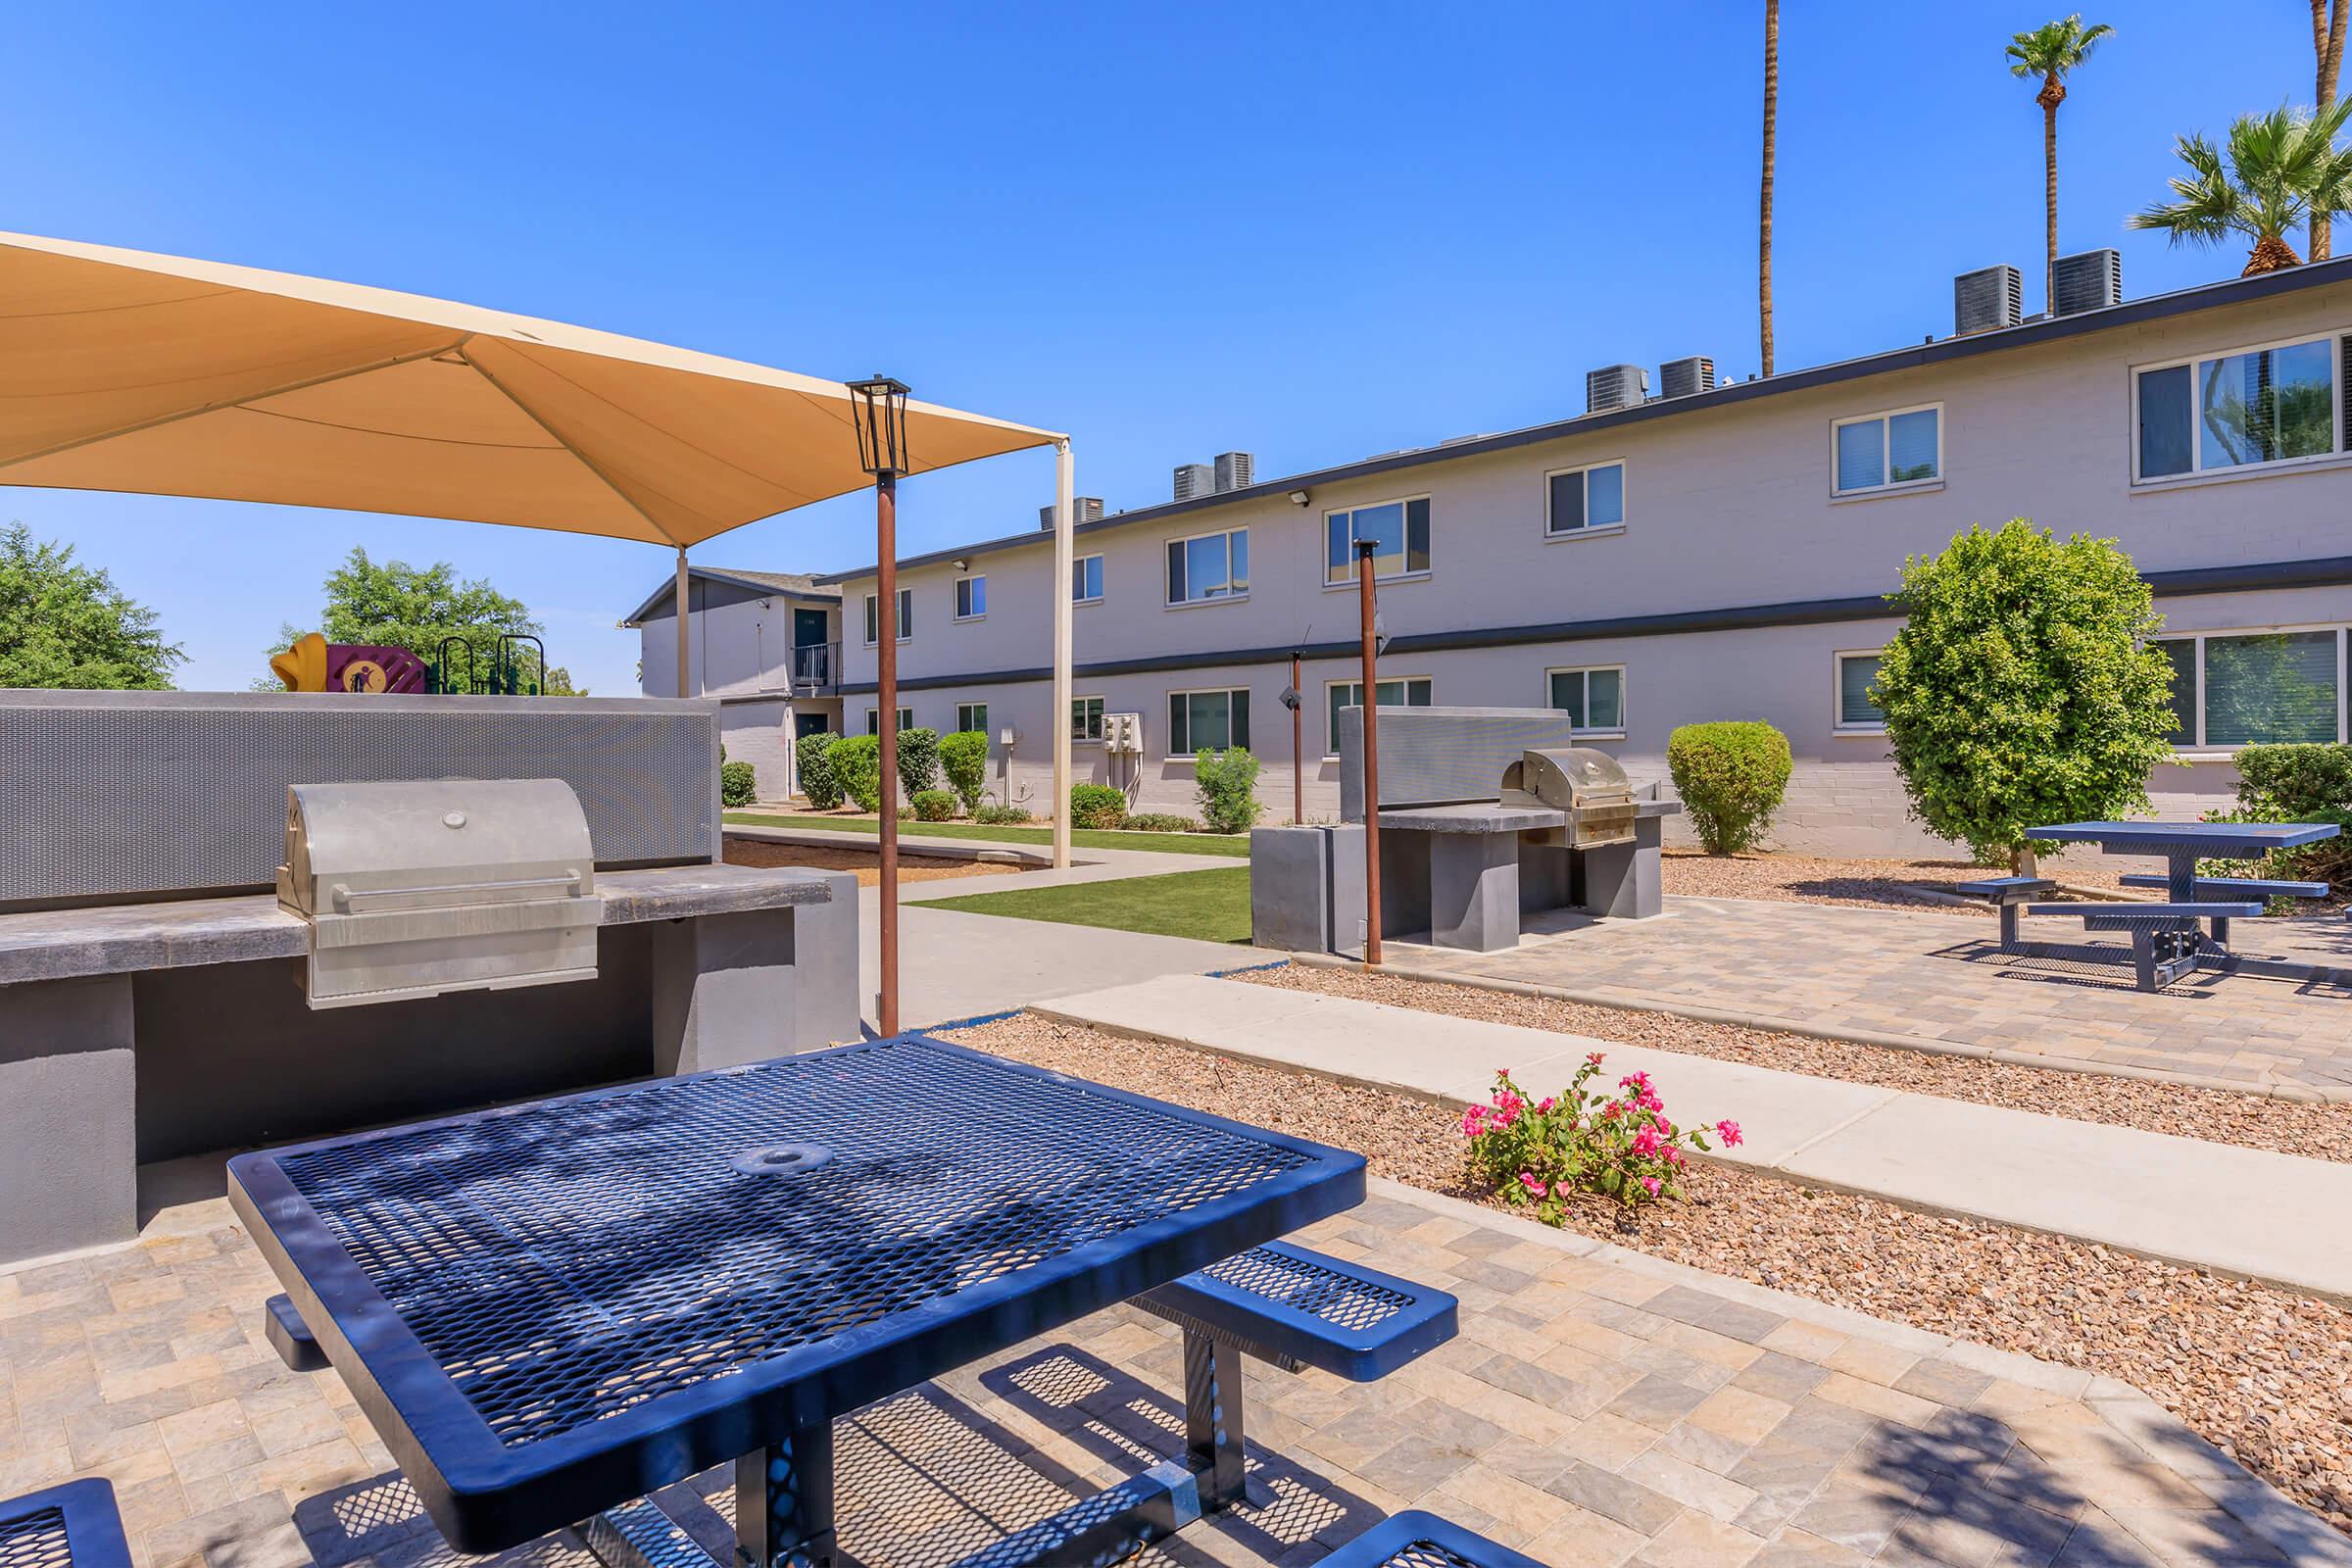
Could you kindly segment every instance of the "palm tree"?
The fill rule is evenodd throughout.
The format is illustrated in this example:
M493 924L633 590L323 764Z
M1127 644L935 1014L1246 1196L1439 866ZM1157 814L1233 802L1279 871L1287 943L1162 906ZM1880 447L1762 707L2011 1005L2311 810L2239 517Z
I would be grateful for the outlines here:
M2352 11L2351 0L2311 0L2316 68L2316 106L2323 113L2335 104L2338 78L2346 37L2348 11ZM2310 217L2309 260L2327 260L2331 254L2330 214L2315 210Z
M2084 28L2079 13L2015 35L2006 52L2013 75L2022 78L2040 77L2042 83L2035 97L2044 114L2045 174L2045 310L2055 313L2054 278L2058 247L2057 213L2057 110L2067 96L2066 74L2083 64L2099 41L2113 34L2114 28L2103 24Z
M1773 210L1777 132L1779 0L1765 0L1763 129L1759 220L1759 291L1761 373L1769 378L1774 372L1774 307L1772 281Z
M2334 141L2352 108L2347 99L2310 117L2282 107L2264 115L2241 117L2230 126L2226 155L2200 134L2179 138L2177 152L2190 172L2167 181L2180 200L2154 205L2128 220L2132 228L2166 231L2174 242L2218 243L2232 232L2252 241L2244 276L2301 264L2283 235L2309 214L2352 211L2352 153L2335 149Z

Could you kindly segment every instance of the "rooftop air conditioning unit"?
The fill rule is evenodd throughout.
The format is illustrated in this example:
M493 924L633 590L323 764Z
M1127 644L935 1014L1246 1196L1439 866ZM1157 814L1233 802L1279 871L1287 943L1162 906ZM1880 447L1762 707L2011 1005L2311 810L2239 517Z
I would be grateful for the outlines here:
M1676 398L1713 390L1716 384L1714 362L1709 357L1693 356L1667 362L1661 367L1661 395L1666 398Z
M1957 275L1954 285L1955 335L1963 336L2019 325L2023 319L2023 294L2022 275L2017 268L2004 264Z
M1211 494L1215 488L1216 478L1214 469L1210 465L1195 463L1177 466L1173 472L1173 498L1177 501L1184 501Z
M2105 248L2058 258L2053 267L2051 314L2065 316L2112 307L2122 303L2121 259L2119 250Z
M1214 484L1218 493L1246 488L1253 483L1253 456L1246 452L1228 452L1217 456L1214 461Z
M1103 516L1104 502L1099 497L1078 496L1073 498L1073 524L1082 524L1099 520ZM1040 508L1040 529L1051 532L1054 525L1055 506L1049 504Z
M1103 734L1105 748L1109 753L1141 756L1144 750L1143 716L1139 713L1113 713L1105 716Z
M1641 405L1647 397L1647 378L1645 369L1640 366L1620 364L1592 370L1587 373L1588 414L1592 414Z

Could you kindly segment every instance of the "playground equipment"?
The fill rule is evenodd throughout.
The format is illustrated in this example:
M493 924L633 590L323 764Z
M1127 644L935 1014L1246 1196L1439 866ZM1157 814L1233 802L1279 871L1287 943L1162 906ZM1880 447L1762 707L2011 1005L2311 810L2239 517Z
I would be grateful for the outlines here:
M443 639L431 663L405 647L330 644L318 633L310 633L270 661L270 667L289 692L325 692L544 696L547 662L543 641L532 634L500 633L488 662L487 678L476 662L472 643L454 635Z

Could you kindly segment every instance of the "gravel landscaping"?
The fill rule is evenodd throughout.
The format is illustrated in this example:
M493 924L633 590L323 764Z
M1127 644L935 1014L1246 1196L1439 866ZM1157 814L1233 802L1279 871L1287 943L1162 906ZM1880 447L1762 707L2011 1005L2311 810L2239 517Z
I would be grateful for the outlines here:
M2006 1107L2352 1164L2352 1104L2315 1104L2093 1073L2067 1072L1694 1020L1663 1012L1623 1009L1499 992L1474 987L1292 964L1229 976L1235 981L1306 991L1494 1022L1590 1036L1667 1051Z
M1706 1164L1692 1174L1691 1200L1632 1215L1598 1200L1570 1208L1569 1228L1652 1254L1892 1320L2111 1376L2139 1388L2202 1435L2348 1532L2352 1521L2352 1312L2319 1299L1998 1225L1929 1217L1872 1198L1818 1192L1741 1169ZM1467 1192L1456 1113L1429 1102L1025 1015L957 1033L962 1044L1363 1152L1373 1172L1444 1194ZM2283 1195L2249 1195L2250 1200L2292 1200Z

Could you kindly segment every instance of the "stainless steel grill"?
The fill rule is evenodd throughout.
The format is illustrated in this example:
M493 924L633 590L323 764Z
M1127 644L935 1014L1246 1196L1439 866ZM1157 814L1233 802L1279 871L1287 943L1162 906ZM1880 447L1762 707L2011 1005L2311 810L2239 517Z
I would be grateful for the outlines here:
M602 901L593 891L594 860L584 812L574 792L560 779L301 784L288 789L284 864L276 872L279 905L310 925L305 993L312 1008L377 1003L464 990L498 989L595 978Z
M1521 760L1504 767L1499 798L1500 804L1567 812L1568 824L1527 835L1539 842L1579 850L1634 842L1637 812L1628 776L1614 758L1592 748L1526 749Z

